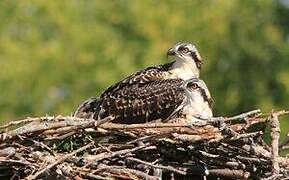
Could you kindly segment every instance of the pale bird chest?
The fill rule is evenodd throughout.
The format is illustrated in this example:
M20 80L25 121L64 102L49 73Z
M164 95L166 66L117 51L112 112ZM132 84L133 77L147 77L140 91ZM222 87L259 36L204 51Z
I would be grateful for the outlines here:
M175 78L179 78L185 80L187 80L198 77L199 76L195 73L189 70L175 69L171 71L170 72L172 77Z
M194 101L189 100L185 106L184 107L183 112L184 114L188 114L194 116L201 117L205 119L210 119L212 116L212 111L207 102L200 98L197 98L195 97Z
M173 79L174 78L179 78L184 80L188 80L194 78L198 78L199 76L199 69L196 68L192 66L188 65L180 65L176 64L178 65L173 66L173 68L169 71Z

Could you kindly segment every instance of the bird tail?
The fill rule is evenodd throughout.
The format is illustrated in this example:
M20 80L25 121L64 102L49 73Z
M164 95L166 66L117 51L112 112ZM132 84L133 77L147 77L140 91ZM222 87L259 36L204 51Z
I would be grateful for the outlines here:
M73 117L74 116L75 117L89 119L93 118L95 113L96 113L98 105L99 105L99 98L93 97L91 98L90 98L85 101L81 104L80 104L74 113Z

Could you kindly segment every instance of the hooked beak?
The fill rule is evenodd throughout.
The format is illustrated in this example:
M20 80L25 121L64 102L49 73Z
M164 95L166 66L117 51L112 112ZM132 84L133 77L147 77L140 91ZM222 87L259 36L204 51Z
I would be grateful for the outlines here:
M174 49L172 48L170 48L167 52L167 58L168 56L172 56L176 55L176 53Z

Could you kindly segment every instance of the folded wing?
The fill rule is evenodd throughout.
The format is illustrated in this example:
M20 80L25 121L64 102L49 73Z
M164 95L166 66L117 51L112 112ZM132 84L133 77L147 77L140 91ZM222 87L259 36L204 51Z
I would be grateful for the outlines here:
M139 123L143 123L158 119L162 119L164 120L170 116L174 112L177 107L181 105L185 97L184 93L182 88L180 88L184 80L178 79L168 79L164 80L151 81L144 83L140 83L128 84L116 90L112 93L108 93L107 95L103 96L99 99L98 105L94 118L99 119L109 116L115 117L114 122L128 124Z

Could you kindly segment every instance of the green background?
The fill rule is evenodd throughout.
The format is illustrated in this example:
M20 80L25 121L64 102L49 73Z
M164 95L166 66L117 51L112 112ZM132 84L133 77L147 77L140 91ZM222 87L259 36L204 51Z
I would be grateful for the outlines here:
M149 0L137 1L113 0L109 1L67 0L58 1L46 0L0 0L0 121L4 121L23 118L29 116L55 115L60 114L69 116L81 102L89 97L98 95L110 85L138 70L171 61L165 57L167 49L177 42L182 41L195 43L204 60L201 76L206 82L215 101L214 108L215 115L232 115L257 108L261 108L263 112L269 112L273 109L288 109L289 91L289 8L286 4L287 0L278 1L262 0L207 0L189 1L169 0L165 1ZM284 120L283 127L287 127L288 123Z

